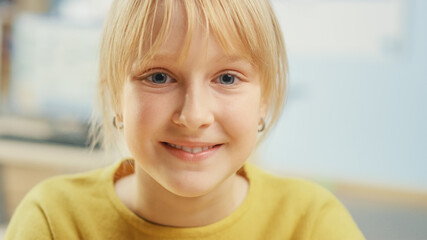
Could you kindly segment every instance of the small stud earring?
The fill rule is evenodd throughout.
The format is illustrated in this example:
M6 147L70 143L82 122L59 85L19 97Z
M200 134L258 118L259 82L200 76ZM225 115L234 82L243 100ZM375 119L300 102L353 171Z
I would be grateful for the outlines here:
M114 116L113 119L113 126L118 129L123 129L124 125L123 122L121 122L117 120L117 116Z
M265 129L265 123L264 118L261 118L260 121L258 128L258 132L263 132Z

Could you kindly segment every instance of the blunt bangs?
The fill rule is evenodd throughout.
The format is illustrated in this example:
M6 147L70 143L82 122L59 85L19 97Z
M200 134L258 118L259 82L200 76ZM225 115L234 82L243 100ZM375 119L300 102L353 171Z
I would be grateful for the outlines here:
M120 112L122 88L125 80L133 70L135 65L144 67L150 63L167 39L172 30L172 26L174 14L184 14L186 35L178 61L184 60L187 56L191 44L191 40L196 27L204 28L206 44L211 33L227 55L238 56L247 60L260 71L261 83L261 93L263 100L268 106L268 112L266 118L266 129L263 133L262 138L277 120L283 107L285 100L287 73L287 65L286 52L282 35L275 15L268 0L193 0L189 1L165 0L117 0L113 3L108 17L105 22L100 51L100 78L98 86L99 94L98 102L102 111L103 122L96 124L94 119L92 123L92 133L93 147L98 140L103 140L104 147L108 149L117 144L117 134L111 123L111 118ZM181 5L184 12L176 9Z

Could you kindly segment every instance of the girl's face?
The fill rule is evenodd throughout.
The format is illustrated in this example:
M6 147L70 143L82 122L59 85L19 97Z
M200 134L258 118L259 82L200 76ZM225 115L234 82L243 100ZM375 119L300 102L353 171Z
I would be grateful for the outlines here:
M179 196L192 197L201 196L213 190L234 177L254 148L256 143L258 125L264 109L261 101L259 72L256 67L239 56L227 56L213 37L205 41L204 32L199 26L195 28L187 58L182 61L177 61L185 38L184 19L178 14L174 14L171 33L147 68L136 66L124 84L122 108L125 138L129 149L136 161L138 169L169 191Z

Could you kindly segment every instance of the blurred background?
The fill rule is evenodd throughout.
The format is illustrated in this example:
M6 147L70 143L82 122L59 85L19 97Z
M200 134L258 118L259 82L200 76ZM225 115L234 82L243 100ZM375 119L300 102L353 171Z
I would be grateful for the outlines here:
M309 178L322 184L336 194L349 209L367 239L421 239L427 239L427 4L424 0L272 0L285 36L290 66L289 94L286 108L277 127L260 147L257 164L280 175ZM0 0L0 221L4 230L13 211L26 192L41 180L55 175L88 170L108 164L112 161L96 149L91 155L87 149L88 122L91 115L97 73L99 41L103 20L112 0Z

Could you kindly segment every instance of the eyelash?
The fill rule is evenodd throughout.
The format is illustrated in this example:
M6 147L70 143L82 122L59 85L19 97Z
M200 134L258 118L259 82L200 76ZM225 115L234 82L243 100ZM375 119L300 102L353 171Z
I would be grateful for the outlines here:
M156 85L160 85L164 84L169 83L175 80L175 79L171 77L168 73L160 72L156 72L154 73L153 73L149 75L144 79L146 79L152 83ZM166 76L166 78L165 82L159 83L154 82L154 75L158 75L156 74L161 74L165 76Z
M169 83L176 81L170 74L165 71L164 71L158 70L160 71L149 71L152 72L148 74L144 74L143 76L136 78L143 81L147 81L151 84L156 85L161 85ZM236 73L225 71L227 72L223 72L214 79L215 83L226 86L233 86L238 85L241 80L241 76L240 78L239 74L234 74ZM154 83L152 77L157 74L162 74L166 75L167 79L165 82L161 83ZM234 78L232 83L228 84L221 84L221 82L220 78L225 75L229 75L233 77Z
M151 69L147 71L145 71L147 72L139 76L135 77L135 79L152 85L159 86L172 82L176 81L168 72L162 69ZM165 83L154 83L152 77L156 74L162 74L166 75L167 79Z
M237 76L239 75L231 72L224 72L219 75L219 76L215 78L215 81L220 84L226 86L234 86L240 83L241 79L241 77ZM232 83L230 84L221 84L220 79L222 76L226 76L225 75L229 75L233 77L234 79Z

